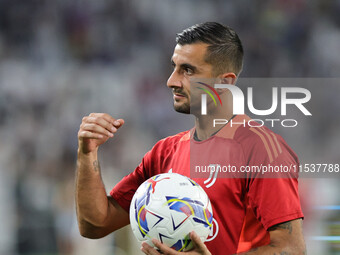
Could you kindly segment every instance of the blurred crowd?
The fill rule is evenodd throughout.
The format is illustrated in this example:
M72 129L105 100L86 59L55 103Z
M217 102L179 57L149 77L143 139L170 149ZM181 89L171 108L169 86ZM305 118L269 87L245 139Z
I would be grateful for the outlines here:
M0 223L0 255L17 254L91 254L91 246L97 254L133 254L125 233L96 242L87 241L80 237L76 225L74 201L74 178L77 149L77 131L82 117L92 112L106 112L126 120L126 125L112 142L105 144L100 152L104 179L108 191L125 175L133 170L143 156L157 140L182 130L190 128L193 123L191 119L173 112L170 92L166 87L166 81L171 71L170 59L175 43L175 35L188 26L206 21L217 21L233 27L241 38L245 51L243 77L337 77L340 72L340 1L330 0L231 1L217 0L206 1L202 0L97 0L54 1L40 0L0 0ZM340 204L336 180L328 183L324 179L320 185L325 191L315 192L313 196L327 196L324 203ZM330 222L339 215L327 214L324 219L318 211L316 216ZM321 125L304 134L312 139L316 130L325 130ZM338 94L329 93L328 101L337 102ZM333 148L331 158L340 158L337 150ZM334 249L324 246L315 249ZM322 223L323 232L329 231ZM338 136L330 139L340 140Z

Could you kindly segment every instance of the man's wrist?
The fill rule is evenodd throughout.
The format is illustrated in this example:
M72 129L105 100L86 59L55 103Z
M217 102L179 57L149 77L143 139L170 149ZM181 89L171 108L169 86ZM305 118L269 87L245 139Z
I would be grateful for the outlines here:
M77 150L78 158L81 157L93 158L97 158L98 150L98 148L95 149L95 150L87 152L82 149L79 146L78 148L78 152Z

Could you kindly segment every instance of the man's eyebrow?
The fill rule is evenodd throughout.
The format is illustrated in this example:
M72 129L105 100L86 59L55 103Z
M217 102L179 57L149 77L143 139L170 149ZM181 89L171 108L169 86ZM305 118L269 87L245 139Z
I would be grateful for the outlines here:
M180 64L180 68L183 69L190 69L195 72L197 71L197 68L196 67L192 65L187 63L182 63L184 64ZM172 59L171 60L171 64L174 68L176 65Z
M184 63L180 65L181 69L190 69L195 72L197 71L197 68L196 67L192 65L187 63Z

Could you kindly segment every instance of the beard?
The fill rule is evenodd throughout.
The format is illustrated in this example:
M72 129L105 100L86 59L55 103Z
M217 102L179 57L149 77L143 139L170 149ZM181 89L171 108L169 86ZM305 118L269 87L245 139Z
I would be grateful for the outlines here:
M180 112L178 113L190 114L190 105L189 103L185 103L177 105L176 106L176 102L175 101L173 106L175 111Z
M181 95L186 98L178 101L174 99L173 106L175 111L180 112L178 113L190 114L190 102L189 95L186 93L181 89L174 89L173 92L173 94L177 94Z

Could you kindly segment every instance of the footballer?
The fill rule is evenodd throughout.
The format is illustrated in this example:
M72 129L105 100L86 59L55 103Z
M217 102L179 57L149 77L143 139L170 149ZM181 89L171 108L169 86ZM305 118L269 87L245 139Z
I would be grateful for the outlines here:
M223 126L206 125L206 119L199 114L195 114L195 126L190 130L160 140L144 157L136 169L126 176L113 188L108 197L103 184L98 157L98 147L115 135L119 128L124 128L124 120L115 118L105 113L92 113L83 118L78 134L78 151L76 185L76 204L79 229L82 236L90 238L101 238L129 223L129 206L136 189L147 179L157 174L170 172L190 176L190 148L201 152L198 156L203 159L206 155L215 162L230 162L240 165L299 165L298 157L280 136L265 127L255 128L245 125L235 125L231 127L229 123ZM249 175L243 178L217 178L208 188L201 178L193 179L204 188L210 199L214 215L214 234L204 244L194 232L189 234L195 249L183 253L191 254L217 255L238 254L280 254L291 255L306 254L305 244L302 231L302 220L304 216L301 209L297 178L256 178L256 176ZM166 84L172 90L174 110L189 115L191 100L189 80L203 78L219 79L229 84L235 84L243 65L243 48L237 33L229 27L215 22L208 22L192 26L177 34L175 47L171 60L173 70ZM153 240L155 248L143 243L141 249L145 254L155 255L162 254L176 255L180 253L164 245L157 240ZM223 113L227 118L239 123L250 119L245 115L235 115L226 107ZM221 89L218 95L226 101L228 94ZM210 153L209 148L218 147L220 153ZM215 111L211 110L208 118L214 118Z

